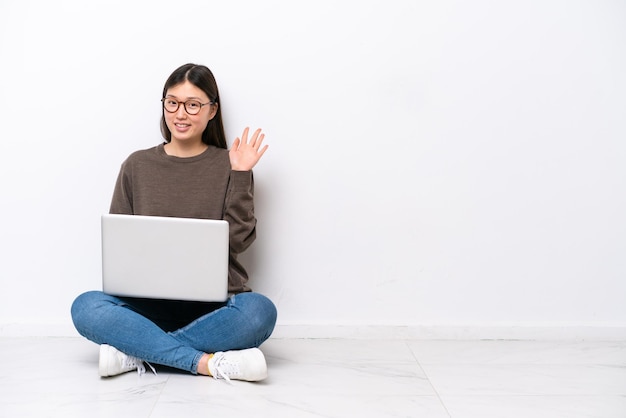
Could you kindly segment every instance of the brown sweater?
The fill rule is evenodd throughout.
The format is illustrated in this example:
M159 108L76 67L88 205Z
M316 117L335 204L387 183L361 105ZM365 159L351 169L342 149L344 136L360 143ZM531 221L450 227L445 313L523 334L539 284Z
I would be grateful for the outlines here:
M134 152L123 163L116 183L109 213L211 219L224 219L229 222L230 240L229 275L229 292L238 293L251 290L247 287L248 276L246 270L237 260L237 256L249 247L256 237L253 196L254 192L252 171L232 171L227 150L211 146L200 155L187 158L181 158L167 155L162 144L149 149Z

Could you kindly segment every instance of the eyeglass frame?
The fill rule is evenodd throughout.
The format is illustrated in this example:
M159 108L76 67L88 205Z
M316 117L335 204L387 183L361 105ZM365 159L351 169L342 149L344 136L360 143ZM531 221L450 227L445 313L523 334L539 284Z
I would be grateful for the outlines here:
M161 99L163 109L169 113L176 113L179 109L181 104L183 104L183 107L186 113L190 115L195 115L199 114L204 106L216 104L213 100L206 103L201 103L199 100L191 99L184 102L179 101L171 97L165 97ZM188 102L196 102L200 104L200 107L197 113L190 113L186 106ZM165 101L168 100L174 101L178 104L175 110L171 111L166 108Z

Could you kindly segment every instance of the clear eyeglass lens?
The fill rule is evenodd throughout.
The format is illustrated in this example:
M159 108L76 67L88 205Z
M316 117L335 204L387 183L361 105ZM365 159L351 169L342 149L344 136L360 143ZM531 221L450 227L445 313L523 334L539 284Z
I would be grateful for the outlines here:
M184 103L186 111L190 114L197 114L200 110L202 106L200 102L192 100L191 100Z
M170 112L174 112L178 110L179 104L176 100L170 99L164 99L163 103L166 110Z

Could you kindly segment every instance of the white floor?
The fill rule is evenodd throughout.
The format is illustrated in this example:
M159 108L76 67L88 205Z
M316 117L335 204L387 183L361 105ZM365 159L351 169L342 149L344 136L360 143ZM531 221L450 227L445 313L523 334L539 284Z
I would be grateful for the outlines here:
M271 339L262 346L267 358L270 376L262 383L235 382L232 386L221 381L162 369L158 375L131 373L103 380L97 376L98 346L80 338L0 338L0 417L168 417L191 416L224 417L393 417L512 418L516 417L545 418L626 418L626 342L443 341L312 339Z

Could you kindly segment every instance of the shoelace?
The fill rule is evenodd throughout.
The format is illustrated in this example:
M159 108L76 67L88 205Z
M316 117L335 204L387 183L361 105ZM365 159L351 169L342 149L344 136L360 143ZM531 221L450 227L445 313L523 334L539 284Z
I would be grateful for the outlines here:
M223 379L232 384L231 380L229 375L236 375L240 373L238 364L228 361L224 353L219 352L214 355L213 372L213 377L216 379Z
M155 376L157 375L155 368L149 363L135 357L130 356L126 356L124 360L124 366L130 369L136 368L139 376L142 376L146 371L144 363L148 365Z

